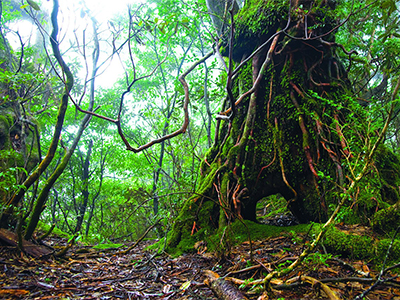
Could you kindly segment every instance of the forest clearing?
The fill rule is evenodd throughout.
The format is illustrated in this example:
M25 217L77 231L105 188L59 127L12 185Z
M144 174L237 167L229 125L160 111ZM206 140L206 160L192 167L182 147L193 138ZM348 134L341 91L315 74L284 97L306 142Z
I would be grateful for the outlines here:
M0 299L400 299L400 103L400 6L395 0L286 0L160 0L108 2L104 0L66 1L2 0L1 5L0 57Z

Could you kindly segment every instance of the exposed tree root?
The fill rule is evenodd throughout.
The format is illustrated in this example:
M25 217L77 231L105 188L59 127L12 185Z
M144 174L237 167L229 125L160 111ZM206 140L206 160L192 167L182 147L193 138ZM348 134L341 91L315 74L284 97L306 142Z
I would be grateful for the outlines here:
M316 279L312 277L308 276L297 276L285 282L289 284L294 282L299 281L307 282L313 285L313 287L318 287L322 289L328 297L331 300L338 300L340 299L327 285Z

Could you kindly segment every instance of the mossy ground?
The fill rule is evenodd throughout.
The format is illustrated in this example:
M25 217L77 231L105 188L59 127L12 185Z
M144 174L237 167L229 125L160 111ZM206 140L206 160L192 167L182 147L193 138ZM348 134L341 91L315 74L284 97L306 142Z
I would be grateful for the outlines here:
M389 235L393 235L393 234L400 225L400 203L398 203L385 209L383 209L375 213L374 217L372 221L372 228L376 231L383 234Z
M195 245L197 242L202 241L207 245L207 251L216 253L218 256L228 252L231 247L250 240L253 241L279 236L293 231L295 232L304 233L308 231L310 226L309 224L302 224L293 226L281 227L268 225L254 222L247 220L236 220L236 221L224 227L220 228L212 233L207 230L201 230L198 232L181 240L176 247L168 247L168 253L175 257L182 255L184 253L192 253L197 252ZM161 250L166 240L162 239L155 244L151 245L148 249L153 250ZM199 239L200 235L203 239Z
M380 266L384 261L387 254L387 259L386 266L388 266L399 262L400 252L400 239L394 239L376 235L372 231L368 234L351 233L345 232L332 225L326 232L321 243L329 253L352 259L361 259ZM317 235L323 224L314 224L310 232L312 236ZM389 246L392 242L393 239L393 243L389 253L388 252Z
M354 260L361 260L381 266L387 256L386 267L397 263L400 256L400 239L395 239L388 254L388 247L392 243L392 239L385 236L378 236L371 231L369 234L347 233L333 226L326 231L321 243L322 247L321 251L325 250L330 254L344 258L348 258ZM244 242L255 241L281 236L289 235L294 238L299 235L305 236L307 240L312 241L321 229L323 224L316 223L282 227L267 225L246 220L243 221L238 220L218 230L212 235L202 233L202 243L207 246L207 252L212 252L219 256L223 256L227 254L231 248ZM197 252L194 245L198 240L198 233L188 238L184 239L174 248L169 248L169 254L175 257L182 255L184 253L193 253ZM165 240L163 239L148 248L154 250L161 249L164 244Z

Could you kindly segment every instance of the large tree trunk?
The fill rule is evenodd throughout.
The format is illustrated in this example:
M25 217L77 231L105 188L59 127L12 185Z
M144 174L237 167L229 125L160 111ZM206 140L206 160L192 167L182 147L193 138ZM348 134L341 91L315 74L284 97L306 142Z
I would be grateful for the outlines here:
M232 79L232 94L235 101L252 88L254 92L245 97L236 107L233 119L221 120L219 133L214 145L207 154L201 168L201 179L198 193L188 201L176 221L168 242L169 248L182 247L196 233L197 238L209 234L210 230L223 226L238 217L256 221L256 202L269 195L280 194L287 200L288 207L300 222L327 220L329 207L336 207L335 193L339 192L345 181L343 173L342 160L349 152L341 127L346 121L350 105L353 110L356 105L348 95L351 91L346 71L335 52L344 50L335 43L335 27L339 23L332 17L333 1L292 1L291 17L288 23L289 3L276 0L256 1L246 1L246 5L236 17L232 56L237 66L260 46L269 41L264 48L253 56ZM231 116L230 105L226 104L222 116ZM227 49L223 54L230 55Z

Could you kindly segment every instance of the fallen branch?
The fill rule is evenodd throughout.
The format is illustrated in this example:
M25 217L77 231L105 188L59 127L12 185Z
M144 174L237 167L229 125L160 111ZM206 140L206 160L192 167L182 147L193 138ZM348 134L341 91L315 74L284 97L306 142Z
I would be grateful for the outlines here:
M330 300L338 300L340 299L327 285L316 279L312 277L308 276L297 276L295 277L290 279L285 282L290 283L301 281L310 283L313 287L315 286L319 287L323 290Z
M36 245L28 241L24 240L22 240L23 250L25 253L31 256L36 258L48 255L52 253L53 252L49 249L39 245ZM18 246L18 238L17 234L14 233L5 229L1 228L0 231L0 241L1 241L6 244L9 245L16 247Z
M331 278L325 278L318 280L322 283L340 283L357 282L363 284L370 284L376 281L376 278L351 277L333 277ZM291 290L295 287L304 284L304 282L294 282L296 283L284 284L272 284L271 287L276 290ZM400 287L400 284L399 284L392 279L385 282L381 283L388 286L392 286L398 288ZM273 283L272 280L271 283Z
M220 278L218 274L212 271L208 270L204 271L204 272L207 278L206 278L204 282L207 286L211 287L210 288L219 299L224 300L246 300L249 298L247 298L233 285L228 281L222 278Z
M369 277L369 274L363 271L359 270L358 271L355 267L348 263L338 258L334 257L330 258L330 259L335 261L341 264L349 269L355 273L356 273L362 276Z

